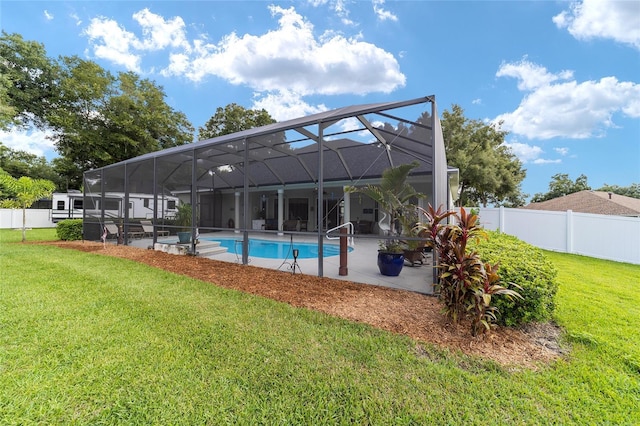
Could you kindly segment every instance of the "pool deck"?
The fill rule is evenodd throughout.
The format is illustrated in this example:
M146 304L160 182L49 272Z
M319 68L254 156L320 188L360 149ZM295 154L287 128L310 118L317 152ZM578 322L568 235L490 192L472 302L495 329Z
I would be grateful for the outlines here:
M377 262L378 240L374 237L355 238L352 252L348 253L347 266L348 274L344 276L339 275L340 256L324 257L322 268L324 277L412 291L425 294L433 294L431 259L431 254L425 255L424 265L410 266L406 263L399 276L395 277L384 276L378 271ZM318 259L297 259L298 267L293 274L292 268L293 258L285 259L272 259L253 257L249 254L249 267L254 266L261 267L289 272L293 275L302 274L318 276ZM289 243L293 237L294 247L296 242L317 243L317 234L310 234L288 233L281 235L274 233L265 234L251 233L249 238L276 240ZM200 234L201 241L212 240L219 238L233 238L242 241L242 234L231 231ZM211 259L235 263L242 263L242 258L231 250L224 253L203 255ZM152 239L131 239L128 244L136 247L147 248L152 245ZM178 241L176 236L158 238L158 243L170 243L174 244ZM338 240L329 240L325 238L323 244L339 244Z

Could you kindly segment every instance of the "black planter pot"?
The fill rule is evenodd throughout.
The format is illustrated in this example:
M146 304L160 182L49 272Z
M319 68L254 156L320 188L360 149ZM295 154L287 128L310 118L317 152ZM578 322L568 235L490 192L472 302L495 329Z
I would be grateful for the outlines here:
M392 253L380 251L378 253L378 259L377 263L381 274L387 276L398 276L403 268L404 262L404 253Z

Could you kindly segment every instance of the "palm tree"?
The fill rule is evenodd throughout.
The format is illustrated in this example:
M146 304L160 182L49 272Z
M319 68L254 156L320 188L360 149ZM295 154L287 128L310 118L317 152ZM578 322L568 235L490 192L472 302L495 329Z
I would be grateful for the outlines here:
M398 221L416 207L409 203L411 199L424 197L424 194L418 192L409 184L406 181L409 174L413 169L419 166L419 162L415 161L409 164L405 164L386 169L382 174L381 181L379 185L368 184L363 188L349 187L345 191L350 193L355 192L361 193L369 197L378 203L380 209L382 210L383 216L379 221L379 227L391 236L399 235ZM389 240L386 246L398 244L392 240Z

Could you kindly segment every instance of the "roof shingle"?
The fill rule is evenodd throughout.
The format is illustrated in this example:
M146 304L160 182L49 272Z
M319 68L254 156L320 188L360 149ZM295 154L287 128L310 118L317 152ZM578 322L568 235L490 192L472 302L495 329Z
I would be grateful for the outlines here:
M562 211L572 210L574 212L608 215L635 216L640 216L640 199L620 195L601 191L585 190L542 202L532 203L522 208L535 210Z

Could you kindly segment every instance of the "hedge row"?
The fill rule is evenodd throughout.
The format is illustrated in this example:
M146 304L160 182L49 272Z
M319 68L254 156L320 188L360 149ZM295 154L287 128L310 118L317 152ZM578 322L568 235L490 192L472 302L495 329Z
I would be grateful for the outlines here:
M514 283L522 288L517 290L524 298L523 300L500 297L495 298L495 306L500 310L499 323L509 326L514 326L536 321L546 321L551 319L555 306L554 300L558 287L557 278L557 271L552 263L546 258L541 250L512 236L493 231L488 231L489 239L480 241L475 247L482 260L491 264L500 263L499 274L503 283Z

